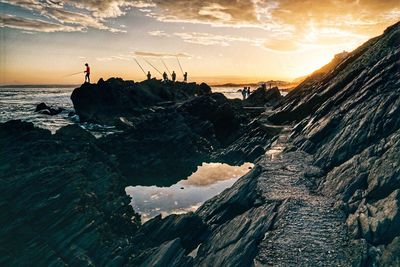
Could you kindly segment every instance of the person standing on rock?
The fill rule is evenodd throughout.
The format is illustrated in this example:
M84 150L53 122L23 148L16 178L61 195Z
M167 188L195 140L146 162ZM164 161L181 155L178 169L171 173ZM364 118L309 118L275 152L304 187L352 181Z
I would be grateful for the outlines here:
M166 72L164 72L163 75L163 81L166 82L168 81L168 76Z
M86 64L85 62L86 70L83 72L86 73L85 78L85 84L86 82L90 83L90 68L87 62Z
M174 70L171 75L172 81L175 82L176 80L176 74Z
M243 100L247 99L246 98L247 91L247 87L245 87L243 88L241 93L242 93Z
M183 76L184 80L182 81L187 82L187 79L188 75L186 71Z
M148 71L147 76L147 80L151 80L151 75L150 71Z

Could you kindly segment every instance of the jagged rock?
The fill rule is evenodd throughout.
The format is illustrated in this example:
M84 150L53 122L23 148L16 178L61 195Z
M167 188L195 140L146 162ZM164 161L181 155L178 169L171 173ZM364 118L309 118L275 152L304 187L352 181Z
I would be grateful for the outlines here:
M243 105L249 107L258 107L268 105L273 106L277 104L283 97L280 92L277 86L270 89L264 89L262 86L251 93L249 97L247 99L243 100Z
M129 204L131 200L125 195L124 188L127 182L120 174L115 163L109 160L107 155L91 143L91 139L80 133L78 125L59 130L58 134L52 135L50 131L34 127L32 123L17 121L11 121L0 125L0 198L1 215L0 244L0 265L7 266L36 265L40 266L57 265L88 265L94 262L108 264L113 258L110 253L118 246L128 247L130 238L138 226L138 218ZM80 138L64 138L69 131ZM82 136L86 137L81 141Z
M60 113L64 110L63 108L59 108L55 109L46 105L45 103L41 103L39 104L38 104L35 110L35 112L39 112L39 113L52 116L56 115Z
M148 257L146 261L139 265L143 267L148 267L152 266L156 267L171 266L191 266L192 257L185 256L185 251L182 247L180 243L180 239L178 238L171 241L168 241L161 245L153 254Z
M398 59L400 55L400 43L395 41L400 35L400 22L386 29L383 35L370 40L354 51L334 60L335 61L307 79L284 98L274 114L269 117L270 121L281 124L299 121L292 136L295 147L312 154L316 165L322 168L324 174L320 178L318 191L329 196L336 197L338 206L343 207L347 214L347 221L353 238L365 239L368 245L367 260L362 263L366 265L381 264L394 267L397 258L390 254L395 251L389 246L400 234L398 206L399 201L400 175L400 74L398 66ZM381 255L385 255L384 264Z

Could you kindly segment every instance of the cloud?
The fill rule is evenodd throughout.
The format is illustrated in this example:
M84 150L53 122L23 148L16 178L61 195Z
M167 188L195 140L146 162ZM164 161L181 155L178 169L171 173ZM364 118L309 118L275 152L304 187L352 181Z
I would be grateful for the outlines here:
M188 54L184 53L170 53L156 52L140 51L131 52L137 56L150 57L176 57L187 58L191 58L192 56Z
M237 24L257 24L258 21L256 15L254 2L251 0L235 0L237 1L227 0L205 1L196 0L188 2L187 0L175 0L171 1L161 0L153 0L152 3L154 4L153 11L150 15L162 21L178 22L198 22L223 25L224 24L228 24L232 25Z
M168 34L163 31L156 30L158 31L151 31L147 33L151 36L155 36L162 37L160 36L167 37L170 35Z
M9 15L0 15L0 27L5 27L24 30L25 32L28 31L52 32L61 32L61 31L65 32L82 31L82 27L78 26L67 26L62 24L52 23L41 20L34 20L17 17Z
M387 26L398 21L400 12L398 5L398 0L365 0L361 1L343 0L310 1L298 0L217 0L213 1L203 0L193 0L189 2L185 0L151 0L153 5L147 15L160 21L169 22L202 23L214 26L233 27L251 27L260 28L266 31L265 39L270 39L264 46L276 49L287 51L299 49L308 45L312 42L326 44L334 42L338 43L351 42L361 39L365 41L368 37L378 34ZM219 37L202 35L190 33L180 33L179 36L186 42L199 44L228 46L231 41ZM283 47L279 48L279 43L272 41L283 41Z
M50 32L59 31L82 31L91 28L113 32L126 32L121 28L114 28L106 25L107 19L114 18L125 15L127 10L136 7L150 7L155 5L142 1L104 0L92 0L88 1L74 0L67 0L63 1L53 0L0 0L0 2L20 7L30 11L41 19L33 19L30 17L13 17L17 20L24 21L30 20L30 24L34 25L35 23L39 25L49 24L50 26L46 27L38 27L36 31ZM20 28L15 26L18 22L3 24L11 28ZM59 26L51 26L52 23Z
M196 44L201 45L216 45L225 47L230 45L235 42L241 42L248 43L255 46L261 46L265 41L265 39L257 38L248 38L239 36L225 35L219 35L207 33L192 32L190 33L183 32L181 33L174 33L174 36L180 37L184 42Z

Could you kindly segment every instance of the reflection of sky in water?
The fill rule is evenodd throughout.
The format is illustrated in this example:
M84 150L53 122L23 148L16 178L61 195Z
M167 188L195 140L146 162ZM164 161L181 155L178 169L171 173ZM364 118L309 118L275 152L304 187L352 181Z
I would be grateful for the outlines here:
M131 204L134 210L142 215L142 221L144 222L161 213L163 217L172 214L179 214L191 211L195 211L202 203L216 195L232 185L237 179L247 173L254 164L246 163L241 166L231 166L227 164L215 163L204 163L186 180L182 180L175 184L169 187L143 186L127 187L126 192L132 199Z

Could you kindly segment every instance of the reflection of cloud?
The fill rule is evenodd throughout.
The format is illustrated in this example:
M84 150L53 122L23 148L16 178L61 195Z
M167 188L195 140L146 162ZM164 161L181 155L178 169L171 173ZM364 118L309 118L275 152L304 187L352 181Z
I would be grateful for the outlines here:
M135 51L134 54L138 56L153 57L173 57L190 58L191 56L191 55L184 53L175 53L177 54L171 53L156 52L140 51Z
M250 163L246 163L241 166L231 166L227 164L217 163L204 163L198 167L197 171L190 176L189 176L187 180L182 180L179 184L183 185L206 186L213 184L219 181L228 180L233 178L237 178L242 176L249 172L250 168L254 166L254 165Z

